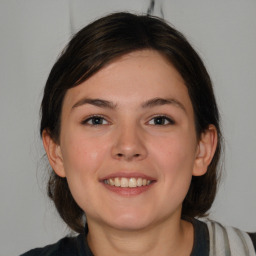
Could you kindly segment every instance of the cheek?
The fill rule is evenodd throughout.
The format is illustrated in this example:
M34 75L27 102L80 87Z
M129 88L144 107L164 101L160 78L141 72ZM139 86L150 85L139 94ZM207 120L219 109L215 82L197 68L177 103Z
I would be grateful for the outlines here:
M97 199L97 194L96 192L99 184L98 181L98 171L101 167L103 160L106 156L106 149L93 140L88 140L88 138L82 138L82 136L73 136L71 137L66 137L63 141L62 146L62 151L64 167L67 179L71 193L73 197L79 206L86 212L90 212L90 207L98 202Z
M176 209L181 206L188 191L191 182L193 166L194 162L194 149L193 151L194 144L188 141L188 137L187 139L186 136L175 136L171 137L158 139L158 141L154 143L155 146L151 148L151 152L152 160L151 164L153 168L157 170L159 179L159 190L157 190L158 195L157 196L159 205L164 205L163 210L163 214L168 214Z
M195 140L190 137L183 134L182 136L175 136L158 140L157 144L158 146L153 147L154 152L151 154L154 155L154 159L152 163L158 171L159 175L164 182L165 186L165 195L171 195L178 200L183 200L187 192L190 185L191 181L195 158Z
M157 160L154 160L163 167L161 168L168 172L174 172L191 171L192 173L192 169L195 159L195 139L190 137L183 134L181 134L178 137L177 135L167 137L159 138L152 143L151 151Z
M68 136L63 139L62 147L62 151L64 167L67 176L86 176L96 172L106 155L106 150L104 146L100 146L97 139L88 139L87 137L78 135L80 134L76 134L70 137ZM101 144L104 145L106 144Z

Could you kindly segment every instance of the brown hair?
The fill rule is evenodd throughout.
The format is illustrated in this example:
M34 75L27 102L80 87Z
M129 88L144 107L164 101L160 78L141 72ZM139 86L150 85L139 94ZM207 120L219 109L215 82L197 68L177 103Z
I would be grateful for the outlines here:
M97 20L79 31L71 40L53 67L48 78L45 88L41 108L41 126L40 130L41 136L44 129L48 131L57 144L59 141L62 104L65 95L68 89L78 85L90 77L111 61L116 58L133 51L144 49L152 49L161 53L174 65L185 81L193 107L195 116L195 125L198 138L208 128L211 123L216 127L218 135L218 143L216 152L206 174L198 177L193 176L191 184L187 195L183 203L182 215L188 217L203 216L210 208L215 198L218 180L217 169L217 165L220 157L221 147L221 133L219 123L219 115L210 78L203 63L198 55L182 34L170 26L160 18L150 16L138 15L127 13L115 13ZM70 228L81 234L84 229L84 213L74 200L69 189L66 178L62 178L56 175L52 169L48 184L48 195L53 200L60 215Z

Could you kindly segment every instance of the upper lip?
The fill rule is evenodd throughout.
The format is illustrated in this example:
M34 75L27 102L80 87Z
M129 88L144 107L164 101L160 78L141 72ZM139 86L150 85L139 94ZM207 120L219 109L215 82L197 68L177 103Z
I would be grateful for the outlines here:
M103 181L109 179L118 177L120 178L124 177L125 178L141 178L146 179L151 181L156 180L156 179L148 175L142 173L136 172L114 172L116 173L112 173L101 178L100 177L100 181Z

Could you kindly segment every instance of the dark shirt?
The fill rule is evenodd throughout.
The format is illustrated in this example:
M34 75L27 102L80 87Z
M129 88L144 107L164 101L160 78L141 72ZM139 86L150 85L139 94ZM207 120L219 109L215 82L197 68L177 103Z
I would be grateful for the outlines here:
M66 237L60 240L56 244L49 245L43 248L39 248L31 250L24 254L19 256L93 256L93 255L88 245L86 237L87 229L85 234L81 234L75 237ZM209 256L209 235L207 226L205 223L195 219L191 220L194 227L194 245L192 251L191 256ZM256 251L256 233L249 233L254 245Z

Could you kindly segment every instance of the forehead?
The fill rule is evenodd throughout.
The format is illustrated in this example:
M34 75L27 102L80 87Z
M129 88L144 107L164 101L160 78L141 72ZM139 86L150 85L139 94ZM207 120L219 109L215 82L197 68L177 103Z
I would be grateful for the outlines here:
M151 98L159 97L164 98L176 98L181 101L190 109L191 102L183 79L179 73L166 57L154 50L142 50L126 54L114 60L88 79L79 85L68 90L64 100L64 105L73 103L84 97L96 98L100 98L121 104L129 103L138 104Z

